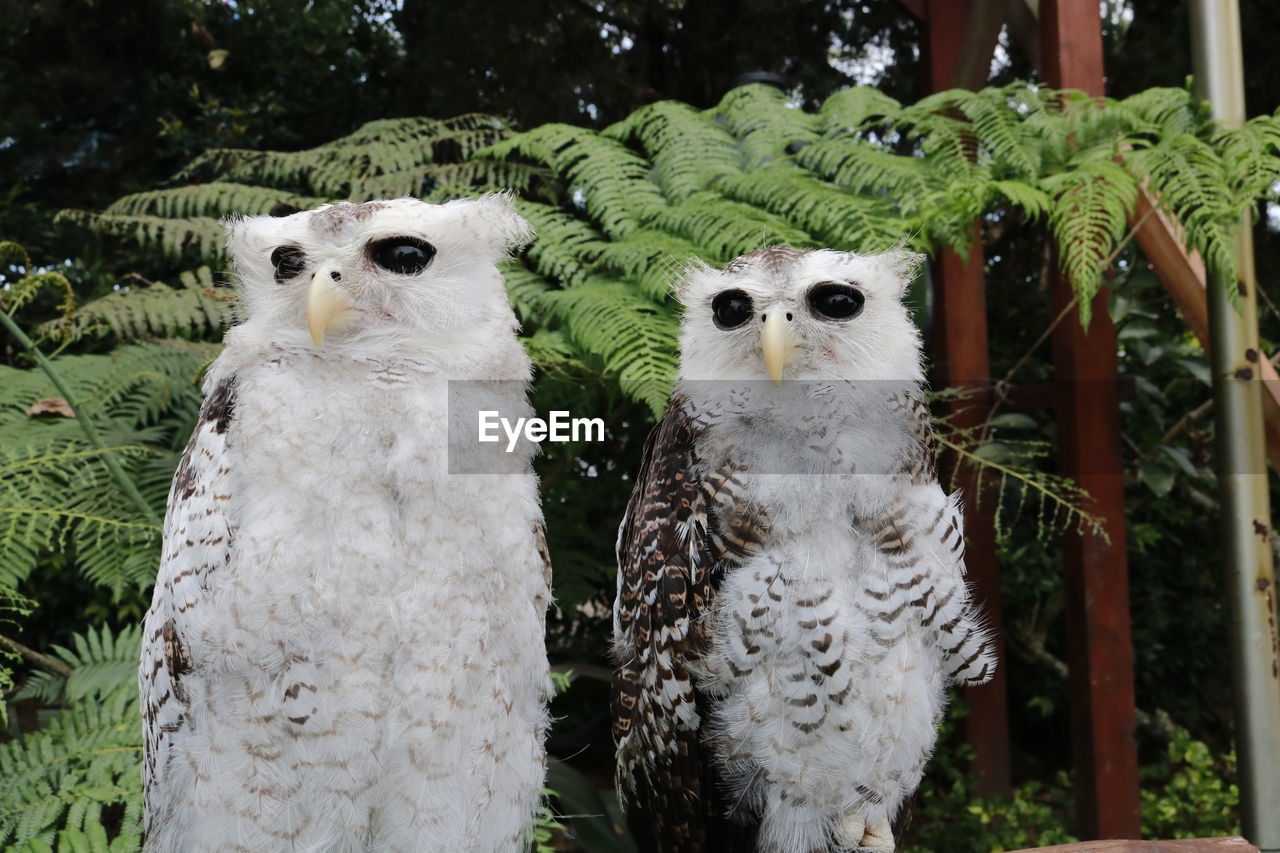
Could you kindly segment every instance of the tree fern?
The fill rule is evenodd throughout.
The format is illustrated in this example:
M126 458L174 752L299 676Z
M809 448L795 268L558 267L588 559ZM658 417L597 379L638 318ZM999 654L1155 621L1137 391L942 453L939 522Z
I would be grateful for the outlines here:
M649 216L666 206L666 198L650 178L650 164L618 142L591 131L562 124L549 124L490 147L482 156L494 158L515 154L530 158L549 167L558 177L562 178L572 194L577 193L586 212L610 238L620 238L640 227Z
M766 245L817 246L815 238L780 217L753 205L731 200L711 191L705 191L660 212L653 219L654 224L701 247L704 259L721 264L743 253Z
M116 241L130 242L139 247L158 250L167 262L174 265L189 266L200 264L220 265L224 259L225 229L217 219L205 217L168 218L163 216L98 214L82 211L67 210L60 213L57 219L59 223L78 225Z
M41 372L0 366L0 588L13 588L35 568L42 553L67 549L77 554L78 568L86 578L120 596L151 581L158 556L158 527L121 496L117 485L102 464L103 453L115 454L127 472L146 472L157 458L171 476L179 448L199 406L200 393L191 382L204 358L198 349L157 344L134 344L109 355L68 355L56 360L82 411L95 419L108 448L105 452L88 444L78 424L67 417L27 414L36 401L57 396L54 387ZM154 485L148 502L160 512L164 494Z
M137 193L122 197L107 208L104 213L110 216L156 216L174 219L202 217L219 218L233 213L244 214L284 214L309 209L323 203L326 199L289 193L274 188L224 181L212 181L203 184Z
M100 700L125 687L132 687L137 676L138 654L142 642L141 625L133 625L116 633L106 625L73 635L73 648L53 645L50 656L69 667L71 674L68 678L49 671L41 671L31 676L15 698L35 697L50 703L67 701L74 702L87 699Z
M669 201L678 202L703 189L722 176L741 174L744 166L743 151L734 137L715 123L706 121L702 114L681 103L667 101L641 108L626 119L606 129L604 135L625 142L634 140L638 142L653 165L655 180Z
M93 826L117 825L119 837L126 839L111 849L138 850L141 839L141 751L138 695L135 684L129 683L95 700L78 702L55 716L42 730L0 746L0 842L7 848L48 849L39 845L52 845L60 832L96 834Z
M773 167L735 176L725 176L715 182L715 189L734 200L756 206L782 217L790 224L812 235L816 243L845 251L868 252L882 251L900 243L913 232L912 224L900 216L889 202L882 198L853 195L793 168Z
M234 296L230 288L218 285L211 268L205 266L179 274L177 287L171 287L161 282L136 282L110 294L87 303L39 326L37 333L62 344L78 341L81 337L114 334L119 340L128 341L157 337L205 338L218 335L231 318Z
M669 311L634 292L634 288L624 281L593 280L572 288L549 291L542 298L551 313L561 318L573 317L575 321L567 326L569 335L580 348L601 358L607 370L616 375L622 391L647 404L657 417L664 410L675 375L676 359L673 343L677 335L677 321Z
M140 272L171 283L133 286L76 308L70 283L55 273L29 274L3 295L9 310L57 293L61 315L38 329L43 339L86 349L117 343L115 354L67 354L56 359L81 407L99 423L108 448L93 448L53 400L43 415L32 404L57 395L39 372L0 366L0 601L53 554L116 598L138 595L155 573L157 527L122 496L103 466L104 453L121 461L147 506L158 512L200 399L195 381L231 309L223 291L221 216L287 212L326 201L405 195L437 200L500 186L520 191L519 209L539 229L535 243L503 269L545 402L583 382L605 378L610 401L625 393L657 416L666 404L676 366L678 320L670 289L684 267L699 260L715 264L770 243L872 251L909 239L922 250L945 244L966 250L976 216L1004 216L1016 208L1048 229L1084 313L1125 233L1137 188L1145 180L1216 277L1233 278L1228 244L1240 217L1280 179L1280 122L1263 115L1237 131L1214 128L1202 106L1184 89L1151 90L1121 101L1020 85L976 92L946 92L906 106L872 89L849 88L808 114L769 86L735 88L709 111L671 102L649 105L602 132L556 124L516 133L494 117L402 118L371 123L326 145L298 152L214 150L194 160L164 188L126 196L102 212L66 211L61 221L87 227L102 239L136 249ZM42 675L27 684L27 695L69 701L50 727L0 748L0 842L23 850L137 848L137 705L131 688L110 689L124 675L133 635L99 628L79 635L53 654L74 670L66 683ZM1001 438L980 444L939 424L940 439L986 472L976 500L995 500L1001 520L1030 518L1043 538L1051 528L1095 525L1083 492L1037 469L1038 445ZM31 263L0 243L0 260Z
M701 112L673 101L646 106L601 133L556 123L514 135L497 119L478 115L446 120L418 118L374 122L332 143L302 152L213 151L194 162L176 178L204 183L126 197L102 214L68 213L110 239L130 240L169 257L172 266L189 269L197 259L216 266L222 238L213 216L235 211L250 213L322 199L410 193L436 200L485 188L512 186L526 195L520 208L540 231L521 266L555 291L605 275L661 306L676 275L692 258L719 262L769 243L871 250L909 238L922 247L945 245L966 252L974 218L1014 208L1046 224L1060 245L1059 261L1087 316L1089 298L1102 283L1103 266L1125 233L1137 183L1146 179L1216 276L1233 276L1228 242L1239 215L1280 176L1277 121L1266 116L1237 131L1216 131L1190 93L1180 89L1151 90L1122 101L1089 98L1081 93L1015 85L978 92L948 91L905 106L872 89L854 88L833 95L816 114L805 113L769 86L734 89L713 109ZM107 329L127 337L156 332L189 336L209 334L226 313L186 288L158 289L84 308L60 329ZM554 319L576 340L570 315Z
M726 94L718 106L709 112L712 119L721 124L742 143L744 160L748 168L758 168L788 155L794 148L817 140L820 122L813 116L787 103L785 95L772 87L755 84L735 89Z
M1101 266L1127 229L1127 214L1136 200L1138 181L1118 163L1103 156L1077 162L1076 170L1051 176L1044 181L1045 189L1056 199L1048 219L1057 242L1060 267L1069 280L1079 300L1081 323L1089 325L1091 298L1101 286Z
M870 121L891 122L896 121L902 108L899 102L875 88L858 86L834 93L821 106L818 116L821 133L825 136L837 136L850 134L857 131Z

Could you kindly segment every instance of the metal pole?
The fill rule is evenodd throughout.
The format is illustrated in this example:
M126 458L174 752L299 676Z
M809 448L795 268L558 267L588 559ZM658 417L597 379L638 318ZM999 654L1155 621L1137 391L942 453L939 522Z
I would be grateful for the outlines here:
M1235 692L1236 737L1243 834L1263 852L1280 851L1280 666L1277 653L1275 575L1269 539L1270 516L1259 365L1256 281L1250 223L1246 217L1238 231L1236 258L1239 282L1208 281L1211 362L1214 378L1216 443L1227 587L1231 618L1230 635ZM1198 92L1210 101L1213 116L1228 127L1239 127L1245 120L1242 53L1238 0L1193 0L1191 25ZM1227 286L1238 286L1239 309L1229 298Z

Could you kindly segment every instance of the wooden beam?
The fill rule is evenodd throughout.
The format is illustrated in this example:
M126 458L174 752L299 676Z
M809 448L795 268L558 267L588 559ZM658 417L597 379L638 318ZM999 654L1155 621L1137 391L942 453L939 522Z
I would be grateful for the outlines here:
M899 0L900 4L921 23L927 23L928 15L926 5L927 0Z
M980 500L981 476L971 464L956 468L960 461L952 456L943 463L957 474L955 484L965 494L966 564L980 606L996 635L1000 663L991 683L963 691L971 713L964 720L966 738L976 753L970 769L975 773L980 794L1008 796L1011 792L1011 757L1000 576L995 539L994 499ZM972 227L972 250L966 258L944 249L933 269L937 304L934 321L936 374L943 384L968 390L968 396L949 407L954 425L961 430L982 424L992 406L981 226L976 220ZM927 62L930 92L951 89L965 50L963 38L969 27L972 0L927 0Z
M1043 75L1040 58L1040 44L1037 15L1038 5L1029 5L1028 0L1008 0L1006 15L1006 21L1012 41L1018 43L1026 52L1033 68Z
M1258 849L1240 836L1203 839L1190 839L1171 841L1144 841L1122 840L1095 841L1018 851L1013 853L1259 853Z
M1186 251L1181 226L1159 209L1155 198L1144 184L1130 218L1131 224L1137 226L1135 238L1170 295L1179 312L1207 352L1209 348L1209 327L1207 297L1207 276L1204 264L1198 253ZM1267 455L1272 465L1280 472L1280 376L1265 354L1261 354L1258 360L1259 374L1263 384L1263 408Z
M1086 331L1074 317L1060 324L1053 337L1054 372L1059 392L1056 408L1061 469L1092 497L1091 511L1103 521L1102 533L1070 530L1063 536L1064 586L1067 604L1067 639L1077 814L1083 833L1094 838L1140 838L1137 749L1134 739L1135 711L1128 581L1116 332L1107 310L1107 287L1094 297L1091 327ZM1041 0L1039 11L1042 63L1050 87L1078 89L1098 97L1104 90L1100 12L1096 0ZM1053 317L1074 297L1067 279L1059 271L1052 284Z
M943 466L964 498L966 545L966 569L985 619L995 635L999 665L990 683L962 691L970 712L964 720L966 738L976 754L970 766L977 779L977 791L984 795L1008 796L1012 790L1007 683L1007 658L1005 650L1000 571L996 548L994 495L983 491L993 487L973 464L965 464L953 454L946 454ZM988 335L982 246L977 222L973 223L974 246L967 259L944 250L933 270L937 303L934 322L935 366L938 380L947 387L963 389L964 396L948 405L951 425L958 430L974 430L983 424L993 404L988 351Z
M956 88L976 90L985 86L989 78L993 56L1001 30L1005 23L1008 0L973 0L963 37L963 47L952 75L952 86Z

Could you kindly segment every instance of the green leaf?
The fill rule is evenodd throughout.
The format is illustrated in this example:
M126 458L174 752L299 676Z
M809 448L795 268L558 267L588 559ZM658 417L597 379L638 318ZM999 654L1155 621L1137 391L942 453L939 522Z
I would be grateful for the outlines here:
M1175 478L1173 470L1161 461L1150 459L1144 459L1141 464L1142 479L1156 497L1163 497L1169 493L1173 486Z
M1034 429L1038 427L1036 420L1027 414L1019 412L1006 412L997 415L990 420L991 426L1000 429Z

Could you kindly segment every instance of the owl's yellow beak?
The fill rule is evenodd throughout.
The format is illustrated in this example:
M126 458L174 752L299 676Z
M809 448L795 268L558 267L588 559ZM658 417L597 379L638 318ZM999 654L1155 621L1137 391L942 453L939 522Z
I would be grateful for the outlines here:
M780 386L784 369L789 362L797 343L789 321L784 317L784 312L776 310L766 316L761 337L761 344L766 368L775 386Z
M322 346L326 330L339 325L351 309L347 295L344 290L336 285L333 276L333 270L326 266L320 268L313 277L309 286L307 302L307 322L311 337L316 347Z

